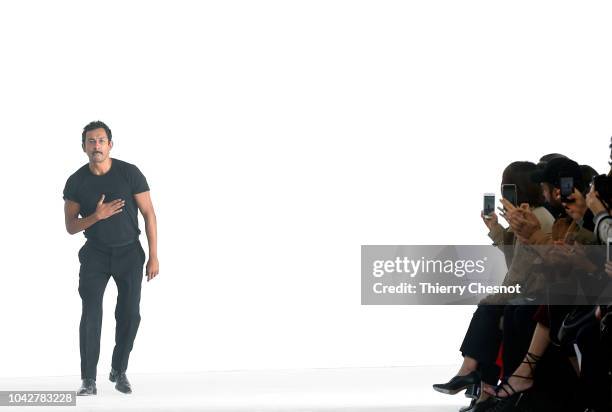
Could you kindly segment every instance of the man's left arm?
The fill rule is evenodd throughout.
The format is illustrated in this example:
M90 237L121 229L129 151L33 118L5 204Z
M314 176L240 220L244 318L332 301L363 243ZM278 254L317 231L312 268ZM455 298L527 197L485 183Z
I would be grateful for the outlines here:
M149 252L149 258L146 267L147 282L159 274L159 264L157 254L157 228L156 217L150 195L150 191L146 191L134 195L134 197L136 204L143 216L145 223L145 230L148 242Z

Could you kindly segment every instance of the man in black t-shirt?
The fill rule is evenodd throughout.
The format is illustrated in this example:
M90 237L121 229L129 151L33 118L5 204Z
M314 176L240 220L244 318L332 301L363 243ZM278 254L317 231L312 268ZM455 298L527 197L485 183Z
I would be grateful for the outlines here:
M89 162L80 168L68 178L63 192L66 229L71 235L83 231L87 241L78 253L80 265L78 290L82 300L82 315L80 324L81 386L76 395L93 395L97 393L96 384L97 364L99 356L103 296L108 280L112 276L117 286L118 294L115 313L116 323L115 345L109 379L116 383L115 388L124 393L131 393L131 386L125 374L129 357L140 321L139 305L145 253L139 241L138 210L143 214L149 250L149 259L146 266L147 282L159 274L159 264L157 256L157 229L156 218L146 179L136 166L109 156L113 146L111 130L103 122L97 121L86 125L82 134L82 148L89 158Z

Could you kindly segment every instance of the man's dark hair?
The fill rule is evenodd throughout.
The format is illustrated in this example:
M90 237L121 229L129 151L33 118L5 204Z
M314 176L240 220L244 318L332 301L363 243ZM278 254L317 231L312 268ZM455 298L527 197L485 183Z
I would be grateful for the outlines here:
M98 129L101 128L105 130L109 143L112 139L112 134L110 129L104 122L100 121L92 121L84 127L82 134L82 144L86 143L85 142L86 133L92 130Z
M590 184L595 176L598 176L599 174L595 169L588 165L580 165L580 169L582 174L582 181L584 185L583 191L582 192L586 197L586 193L590 190Z
M568 158L565 155L557 153L552 153L544 155L539 159L539 161L537 165L538 167L542 168L550 161L557 158Z
M539 168L534 163L526 161L517 161L508 165L505 169L502 176L502 184L515 184L517 189L517 204L526 203L533 207L543 206L544 202L544 199L540 185L532 181L531 174Z

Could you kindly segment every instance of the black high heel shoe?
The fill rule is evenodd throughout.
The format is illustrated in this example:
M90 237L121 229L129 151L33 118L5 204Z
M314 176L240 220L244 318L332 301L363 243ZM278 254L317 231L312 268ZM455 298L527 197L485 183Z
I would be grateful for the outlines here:
M466 412L490 412L496 405L499 401L494 397L490 397L485 400L480 402L476 402L470 410L469 408Z
M433 389L441 393L453 395L465 389L471 385L480 385L480 374L476 371L474 371L464 376L456 376L446 383L440 384L434 384Z
M533 375L535 367L541 358L542 357L528 352L522 362L528 364L531 372L531 376L511 375L503 378L500 384L495 387L495 397L499 399L517 398L517 403L522 397L522 395L530 391L533 387L533 385L526 389L518 391L509 383L509 378L514 377L533 381ZM507 395L502 397L499 396L500 391L502 391Z

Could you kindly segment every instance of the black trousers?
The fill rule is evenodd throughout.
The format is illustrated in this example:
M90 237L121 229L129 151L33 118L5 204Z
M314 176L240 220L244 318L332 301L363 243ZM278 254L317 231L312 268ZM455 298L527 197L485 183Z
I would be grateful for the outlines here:
M579 349L582 355L581 370L579 382L579 389L585 406L602 408L600 410L605 410L609 407L610 393L610 376L608 376L610 355L610 343L601 337L599 320L594 319L585 325L578 331L575 342Z
M512 375L522 362L529 348L537 322L533 317L535 313L538 309L538 305L507 305L504 310L503 329L503 341L504 347L502 356L504 369L503 374L506 376Z
M130 354L140 322L140 314L139 309L145 254L139 241L120 247L107 247L88 241L79 251L80 270L79 275L79 291L82 301L82 312L80 327L81 378L96 378L100 347L100 339L102 323L103 297L108 280L112 276L117 286L118 293L115 314L116 323L115 344L112 359L112 368L118 371L126 371Z
M502 332L500 328L500 320L504 313L504 305L479 305L474 313L460 349L463 356L468 356L478 361L481 378L484 382L492 385L496 384L499 378L500 370L496 363L497 356L499 352L499 348L502 341Z

